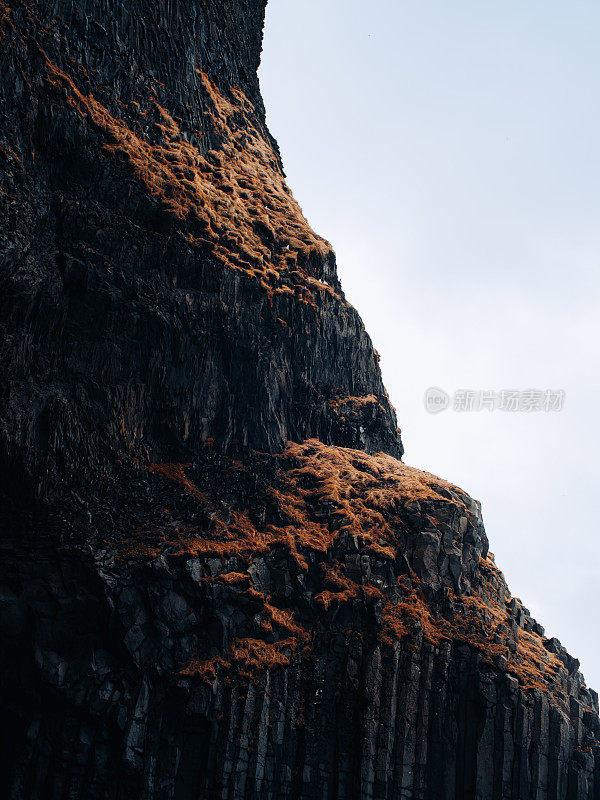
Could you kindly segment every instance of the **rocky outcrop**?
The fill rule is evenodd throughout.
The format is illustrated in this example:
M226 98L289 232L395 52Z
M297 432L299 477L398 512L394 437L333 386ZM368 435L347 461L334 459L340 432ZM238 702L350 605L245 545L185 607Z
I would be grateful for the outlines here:
M343 299L330 246L311 231L284 180L276 147L265 128L257 81L264 2L168 2L155 7L145 2L79 3L69 2L12 3L3 10L0 156L2 160L2 369L5 376L1 417L2 453L8 471L45 496L58 486L106 479L118 457L163 459L195 449L210 437L223 449L278 451L285 442L315 436L323 441L401 455L402 449L371 343L356 312ZM347 403L357 412L350 422L336 404Z
M478 503L452 484L404 465L400 438L372 346L357 314L345 301L330 245L312 232L286 185L276 145L266 129L257 78L265 0L192 0L84 2L11 0L0 4L0 315L3 382L0 412L0 625L1 795L16 800L39 798L231 798L440 798L589 800L600 796L598 697L586 685L575 661L511 595L490 553Z

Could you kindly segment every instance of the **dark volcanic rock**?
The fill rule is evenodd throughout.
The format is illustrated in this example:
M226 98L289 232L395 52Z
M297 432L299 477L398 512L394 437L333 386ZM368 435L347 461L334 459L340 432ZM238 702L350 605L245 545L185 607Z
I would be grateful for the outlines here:
M128 1L109 4L70 2L13 3L3 11L0 104L2 294L1 305L3 387L0 426L4 464L19 485L27 482L44 495L63 483L103 479L118 457L164 460L214 438L221 449L280 450L285 441L317 437L325 442L402 454L402 448L371 344L355 311L343 299L330 246L312 233L284 182L277 150L266 128L256 79L265 2L170 2L157 5ZM354 404L355 415L340 413L339 401Z
M15 800L73 798L232 798L443 798L583 800L600 797L598 697L585 686L576 661L511 595L488 549L479 504L453 485L401 464L402 446L372 346L356 312L344 299L330 245L312 232L285 183L277 147L266 129L257 77L265 0L0 1L0 362L3 376L0 416L0 622L1 795Z

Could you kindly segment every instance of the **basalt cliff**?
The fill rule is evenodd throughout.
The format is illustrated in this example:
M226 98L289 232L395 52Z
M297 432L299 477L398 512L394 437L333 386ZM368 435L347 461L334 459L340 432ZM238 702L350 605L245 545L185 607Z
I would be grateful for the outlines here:
M357 313L344 298L331 245L311 230L285 181L277 145L268 132L257 78L266 0L0 0L0 738L0 796L16 800L316 800L420 798L435 800L596 800L600 798L599 699L585 684L577 663L510 592L490 553L478 503L453 484L406 466L395 416L382 383L376 353Z

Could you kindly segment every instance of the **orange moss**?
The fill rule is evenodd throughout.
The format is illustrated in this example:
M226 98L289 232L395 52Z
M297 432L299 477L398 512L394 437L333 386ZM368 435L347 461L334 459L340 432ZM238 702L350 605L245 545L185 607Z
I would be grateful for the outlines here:
M321 565L322 581L325 588L315 596L315 602L326 612L331 608L347 603L364 596L363 586L349 579L342 573L339 565L334 566L327 564Z
M331 252L330 245L312 231L286 184L276 154L257 121L253 105L238 88L230 87L230 97L225 97L204 73L199 72L207 101L207 115L224 142L220 150L210 150L205 156L184 138L178 124L165 108L153 100L163 143L152 143L130 129L122 119L116 119L95 97L80 92L71 77L46 57L49 84L65 91L68 104L107 136L106 152L122 154L152 195L160 199L168 210L181 221L194 220L198 231L185 233L189 244L210 248L213 254L227 266L255 278L270 296L279 293L294 294L298 300L314 305L317 293L339 297L329 285L308 275L304 267L312 253L324 258Z
M167 551L173 556L228 558L236 556L249 560L250 556L267 555L268 549L258 536L252 540L252 529L248 530L245 517L234 512L232 521L228 526L216 517L212 531L201 531L198 526L177 525L164 529L154 525L144 526L133 532L130 537L120 542L116 547L116 556L121 560L134 557L154 558L162 552Z
M385 547L375 543L371 543L363 548L361 552L381 561L394 561L396 557L396 550L390 546Z
M344 407L356 410L369 406L379 406L383 411L383 407L377 397L372 394L361 396L339 395L329 401L330 407L338 414Z
M372 455L349 449L324 445L316 440L309 440L301 444L289 443L282 459L282 466L286 467L281 487L270 491L286 524L277 529L277 536L283 539L283 533L291 551L298 554L298 564L305 562L303 551L309 550L326 553L344 533L356 536L360 547L383 560L394 560L397 538L392 521L396 526L399 510L404 503L419 500L436 500L456 506L463 513L467 513L464 493L451 484L424 472L408 467L390 456L382 454ZM313 519L312 508L326 504L329 520L335 520L334 532L328 522L318 522ZM271 538L276 534L272 528ZM437 493L442 488L444 495Z
M415 576L400 581L405 597L396 604L385 603L383 614L383 625L380 637L381 644L388 647L421 631L425 640L434 645L444 641L468 645L482 654L484 662L497 665L499 658L506 658L508 672L515 676L524 688L535 688L560 694L558 675L562 665L556 656L547 652L540 635L519 629L515 654L508 647L509 632L512 626L506 603L501 600L495 588L490 584L487 576L491 574L500 578L505 588L504 578L492 559L482 559L482 586L472 594L459 597L453 596L454 612L450 619L434 613L425 599Z
M201 660L197 656L193 656L187 667L179 671L180 675L191 678L197 678L210 685L212 685L216 679L218 665L222 660L218 658L213 659Z
M251 676L266 670L289 666L293 655L295 654L298 642L293 637L270 643L260 639L250 638L238 638L233 642L225 662L236 668L242 675Z
M209 505L209 497L204 493L200 492L194 484L189 480L185 474L185 470L191 466L190 464L169 464L151 464L146 468L151 472L171 480L181 485L187 493L204 505Z
M0 145L0 152L7 161L12 161L19 165L21 164L21 160L15 150L8 145Z
M210 685L216 680L218 668L228 675L238 674L241 678L258 680L265 671L289 666L298 648L299 641L292 637L274 642L268 642L258 638L235 638L225 656L217 656L211 659L203 660L194 655L188 665L178 672L181 676L198 679Z
M555 655L548 652L544 646L542 637L536 633L519 629L514 654L508 647L508 632L512 626L512 619L507 609L509 598L501 599L496 588L490 579L500 582L506 588L503 575L490 557L481 561L482 586L476 594L465 596L462 601L470 616L464 628L468 630L477 629L475 618L484 618L486 634L484 652L488 660L504 656L508 662L508 671L519 679L520 683L527 688L536 688L546 691L550 689L559 693L558 684L558 675L561 669L561 663ZM503 643L495 643L494 638L496 634ZM480 621L479 630L483 626ZM466 630L464 635L468 639Z
M283 455L271 457L280 462L277 483L266 490L275 508L271 518L278 521L259 527L245 510L228 510L227 523L215 512L211 530L202 532L196 528L142 529L120 548L133 557L163 553L196 556L237 557L248 566L254 557L267 554L275 547L285 547L298 570L305 573L313 562L312 576L318 580L312 623L305 628L290 611L276 607L272 599L251 588L249 576L244 571L227 572L214 580L230 586L258 606L259 634L272 642L252 638L240 640L222 664L245 672L289 664L290 652L297 653L309 643L313 626L333 609L358 600L368 605L378 604L381 612L380 644L387 649L402 640L415 642L421 637L436 646L443 641L467 645L480 652L486 663L497 664L504 658L509 672L526 688L538 688L560 694L561 665L556 656L546 652L541 636L520 629L512 652L509 646L514 624L507 607L509 595L503 576L490 555L480 561L481 586L467 595L447 597L453 610L441 613L439 600L429 600L415 574L399 577L397 586L383 590L367 581L358 582L347 576L345 566L331 557L342 536L351 537L356 552L384 561L395 561L398 543L396 530L401 527L405 503L430 503L422 512L433 526L445 505L462 515L470 516L471 501L459 488L430 474L408 467L389 456L327 446L313 439L301 444L289 443ZM182 485L188 493L204 504L211 502L186 476L186 465L153 465L152 472Z
M264 608L272 627L274 626L284 633L293 638L298 642L306 643L309 638L309 633L301 625L296 622L292 611L285 609L280 609L272 605L267 601L265 601Z
M386 602L382 614L382 627L379 639L382 646L393 646L395 642L400 641L410 635L414 637L421 630L425 640L435 645L446 637L441 627L441 621L434 618L430 608L425 600L418 581L415 576L411 578L399 578L398 582L403 591L404 596L402 600L393 602Z
M13 26L11 20L11 10L4 2L0 2L0 39L2 39L8 30L13 30Z
M115 549L115 557L119 562L140 558L153 559L167 553L171 556L203 557L208 558L227 558L238 556L245 558L252 551L254 555L267 554L266 548L252 550L247 543L235 540L235 535L229 531L222 540L212 538L212 535L201 532L199 526L187 526L181 524L167 528L149 524L141 526L128 537L117 544L111 541L105 543ZM217 528L222 529L224 524L216 520Z

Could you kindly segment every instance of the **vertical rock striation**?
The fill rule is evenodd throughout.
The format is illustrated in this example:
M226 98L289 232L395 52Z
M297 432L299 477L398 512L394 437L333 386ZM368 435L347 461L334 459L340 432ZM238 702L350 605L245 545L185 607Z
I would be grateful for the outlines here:
M142 2L67 2L11 3L2 16L2 249L2 367L9 380L3 391L2 452L10 471L25 469L18 482L31 481L41 494L82 478L88 482L110 474L116 456L143 458L194 449L211 437L225 450L255 448L274 452L286 442L316 436L323 441L402 455L402 448L371 344L356 313L343 299L330 246L310 229L284 181L276 145L266 130L257 81L264 2L190 2L149 4Z
M266 0L37 0L0 0L0 362L3 378L0 411L0 713L0 794L12 800L95 798L160 800L368 798L592 800L600 797L598 696L586 687L577 663L510 593L488 547L479 505L458 487L403 464L401 440L369 337L340 287L332 248L311 230L286 184L276 144L267 130L257 77Z

